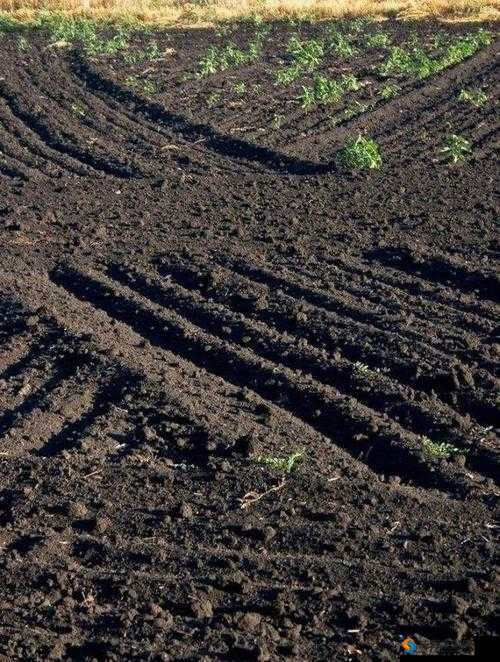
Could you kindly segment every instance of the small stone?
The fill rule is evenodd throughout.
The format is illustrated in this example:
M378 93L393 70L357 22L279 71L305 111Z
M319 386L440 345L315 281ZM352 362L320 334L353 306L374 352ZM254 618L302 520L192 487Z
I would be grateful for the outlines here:
M239 629L246 631L256 631L259 627L261 623L262 617L257 613L252 612L248 612L239 619L238 624Z
M141 433L142 440L146 443L153 443L157 441L158 441L158 436L154 429L150 427L146 426L142 428Z
M268 526L263 529L263 538L264 542L268 542L274 538L277 534L277 532L273 527L269 526Z
M457 614L461 614L465 613L469 606L469 604L463 599L458 596L453 596L450 600L450 612Z
M159 604L155 603L149 603L146 608L148 613L153 616L158 617L162 615L163 614L163 610Z
M193 517L193 510L190 504L186 502L182 502L179 507L177 513L179 518L184 519L192 519Z
M204 598L202 599L193 599L191 603L191 610L196 619L209 619L213 617L213 607L211 603L208 599Z
M75 501L77 502L69 502L66 507L67 513L73 518L78 519L82 519L86 517L88 513L87 507L81 502Z

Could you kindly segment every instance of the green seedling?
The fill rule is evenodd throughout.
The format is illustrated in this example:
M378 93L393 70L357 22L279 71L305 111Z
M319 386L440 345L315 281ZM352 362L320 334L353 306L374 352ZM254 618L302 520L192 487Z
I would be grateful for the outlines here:
M441 151L449 161L456 163L464 161L466 157L472 152L470 141L463 137L455 134L452 134L445 139L445 146Z
M344 92L344 87L342 83L334 80L331 80L323 76L317 76L314 81L314 94L317 102L322 104L337 103L341 100Z
M124 61L128 64L135 64L141 62L158 60L162 58L163 55L156 41L152 40L146 47L146 48L133 51L129 51L124 54Z
M362 375L364 375L369 376L370 374L377 373L381 373L381 370L378 368L370 368L368 365L358 361L354 363L355 370Z
M218 48L215 46L210 46L205 55L198 63L198 77L201 78L211 74L240 66L255 61L261 56L265 38L268 33L268 29L265 25L258 29L254 38L249 44L246 50L239 49L235 43L229 42L224 48Z
M330 31L329 48L331 52L342 58L346 59L356 55L358 51L351 42L349 37L335 30Z
M456 447L451 444L444 442L434 442L426 436L421 437L423 453L429 457L440 459L447 459L456 454L466 454L467 450L461 449Z
M356 91L360 89L362 85L358 78L353 74L342 74L340 80L340 84L344 91L348 92L351 91Z
M285 457L261 456L256 457L257 462L265 465L282 474L289 474L293 471L304 456L304 451L296 451Z
M288 52L292 55L295 62L300 68L303 71L312 71L318 67L325 54L325 46L323 41L313 39L305 41L299 40L297 36L292 36L288 45Z
M74 114L81 116L85 116L85 106L80 102L76 102L72 104L71 109Z
M401 93L401 86L394 84L387 84L380 89L379 95L382 99L387 100L394 98Z
M242 81L237 83L236 83L233 88L236 94L241 95L245 94L246 90L246 84Z
M346 107L344 111L344 115L346 119L351 119L366 112L370 107L366 104L362 103L357 100L355 100Z
M298 97L298 99L301 103L301 107L306 111L315 106L316 102L314 91L313 87L307 87L303 86L301 92Z
M312 72L318 67L325 55L325 43L321 40L314 40L302 41L295 35L290 38L287 49L287 53L292 56L293 61L290 65L280 68L276 73L276 82L281 85L287 86L294 82L307 72Z
M221 92L212 92L207 98L207 105L209 108L213 108L214 106L218 104L221 98Z
M391 44L391 40L390 36L383 32L379 31L368 35L365 40L365 45L370 48L383 48L387 47Z
M429 43L431 47L437 50L440 50L444 48L448 42L449 38L447 34L444 31L440 31L434 34Z
M461 101L467 102L471 104L476 107L480 107L484 105L488 100L488 95L481 89L477 90L471 89L462 89L459 94L458 99Z
M18 37L17 42L17 46L19 50L24 51L28 49L29 47L29 43L26 37L22 35Z
M339 80L333 80L321 75L317 75L314 79L314 83L312 87L302 87L302 91L298 98L301 102L302 107L307 110L314 106L319 104L324 105L340 102L346 92L360 90L361 84L354 74L343 74Z
M337 153L336 160L341 167L357 170L372 169L376 169L380 167L382 162L377 143L371 138L359 134L356 138L352 137L347 140L344 147Z
M231 27L229 24L225 24L221 23L221 24L217 25L215 29L215 33L217 37L223 38L227 36L231 33Z
M283 124L286 118L285 115L281 114L275 114L272 120L272 124L274 129L279 130Z
M276 73L276 82L281 85L288 86L303 75L303 71L298 64L294 64L289 66L278 69Z
M355 19L354 19L348 23L348 31L353 34L358 34L364 31L366 27L367 27L375 20L371 17L367 16L365 17L361 16Z
M387 60L379 69L379 73L384 76L408 76L425 79L439 72L464 60L491 43L491 33L481 29L474 33L470 33L457 39L445 48L444 51L434 56L429 55L422 47L415 45L409 50L398 46L393 47Z
M130 76L125 80L125 84L130 87L147 95L151 96L157 93L157 86L155 82L147 79L142 79L137 76Z

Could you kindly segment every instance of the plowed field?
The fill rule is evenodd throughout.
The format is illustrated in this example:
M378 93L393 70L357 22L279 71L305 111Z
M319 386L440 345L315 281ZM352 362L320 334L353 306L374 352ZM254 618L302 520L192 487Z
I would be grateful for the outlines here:
M0 38L0 651L6 659L397 660L402 639L411 637L421 652L472 653L474 636L495 634L494 508L499 495L498 326L499 280L497 266L495 39L466 58L427 77L379 75L391 47L366 45L366 35L383 30L392 42L406 47L462 38L480 27L388 22L355 30L349 59L332 51L292 85L277 85L275 72L291 64L287 43L298 30L302 41L323 39L326 24L271 24L259 58L199 76L209 45L232 42L245 53L256 27L244 23L227 36L208 30L133 33L127 54L90 54L80 45L55 44L45 33ZM353 73L361 84L337 103L304 108L296 98L316 73L331 77ZM348 137L362 133L377 140L382 167L362 173L341 168L335 155ZM463 163L449 164L442 149L451 133L467 137L471 149ZM485 90L482 104L466 102L462 90Z

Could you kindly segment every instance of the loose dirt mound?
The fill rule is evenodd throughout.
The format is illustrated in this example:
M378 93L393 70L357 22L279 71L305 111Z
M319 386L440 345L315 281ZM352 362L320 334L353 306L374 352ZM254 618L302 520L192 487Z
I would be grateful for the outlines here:
M365 83L356 103L370 107L358 114L320 107L306 114L288 93L269 87L269 70L256 64L200 80L189 77L214 36L210 31L163 33L157 37L165 56L148 64L84 55L81 49L53 49L43 36L33 36L22 52L14 35L0 41L2 68L0 83L0 651L10 659L352 659L396 659L402 637L412 636L420 651L471 652L473 636L494 633L493 507L498 495L497 393L499 281L493 265L495 247L494 159L495 106L491 99L478 108L458 100L461 89L483 87L493 99L495 44L423 82L401 82L402 94L380 101L372 63L382 61L382 51L358 55L355 72ZM370 174L342 172L333 157L347 136L367 131L380 145L383 168ZM472 156L456 167L445 165L440 148L450 132L469 136ZM273 66L292 28L275 24L263 56ZM432 34L436 26L386 24L396 42ZM262 86L243 102L231 96L237 85ZM154 94L145 94L129 81L139 74L154 84ZM298 451L301 459L290 473L279 471L280 461ZM250 28L242 26L232 39L245 45ZM304 38L316 37L320 26L301 26ZM327 71L346 71L346 65L334 60Z

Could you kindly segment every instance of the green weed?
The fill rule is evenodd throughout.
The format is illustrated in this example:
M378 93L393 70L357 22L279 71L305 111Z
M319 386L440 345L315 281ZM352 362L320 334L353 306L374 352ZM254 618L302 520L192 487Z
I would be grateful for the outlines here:
M307 110L316 105L325 105L340 102L346 92L360 90L361 84L354 74L343 74L339 80L330 79L322 75L317 75L314 79L313 86L303 86L300 94L298 98L303 108Z
M318 67L325 54L325 46L323 41L313 39L305 41L299 40L297 36L292 36L288 45L288 51L293 57L296 64L304 71L312 71Z
M455 134L452 134L445 139L445 146L441 151L450 162L457 163L463 161L472 152L470 141L463 137Z
M29 43L26 37L22 35L20 35L17 40L17 45L18 49L22 51L26 51L29 47Z
M344 147L337 152L336 161L341 167L358 170L367 169L376 169L380 167L382 162L377 143L371 138L359 134L356 138L352 137L347 140Z
M358 50L352 43L349 37L336 30L331 30L329 37L329 50L338 56L347 59L357 54Z
M273 116L272 123L273 126L276 130L280 129L286 119L285 115L281 114L276 114Z
M381 31L367 35L364 42L367 47L372 48L383 48L388 47L391 43L391 37L387 34Z
M268 466L279 473L288 474L292 472L304 455L304 451L296 451L285 457L261 456L256 457L257 462Z
M72 104L71 108L72 112L76 115L83 116L81 117L85 116L86 111L85 110L85 106L80 102L76 102Z
M476 107L480 107L484 105L488 100L488 96L483 90L479 89L478 90L472 89L462 89L458 97L459 100L470 103Z
M452 446L454 445L444 442L439 443L433 441L426 436L421 437L424 454L430 457L441 459L448 459L453 455L459 453L464 454L468 451Z
M258 29L254 38L248 45L247 50L241 50L234 42L229 42L225 47L221 48L212 45L207 50L206 55L198 62L198 77L201 78L214 73L241 66L255 61L261 56L265 38L269 30L267 26L263 26Z
M387 60L379 69L379 73L384 76L398 76L405 75L422 79L427 78L445 69L458 63L471 56L479 50L491 43L491 33L481 29L474 33L470 33L457 39L446 47L442 52L434 56L429 55L422 47L416 45L410 50L397 46L393 47Z
M401 91L401 86L394 84L388 84L384 86L379 90L379 95L382 99L386 100L391 99L399 95Z
M157 93L157 84L153 81L141 78L137 76L130 76L124 81L127 86L132 88L147 95L151 96Z
M210 94L207 98L207 107L212 108L218 104L220 100L222 95L220 91L215 91Z
M362 103L357 100L355 100L346 107L344 111L344 115L346 119L351 119L366 112L370 107L366 104Z
M245 94L246 90L246 84L242 81L235 84L233 88L236 94L241 95Z

